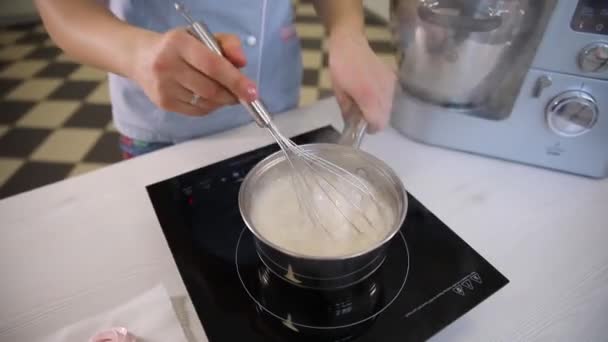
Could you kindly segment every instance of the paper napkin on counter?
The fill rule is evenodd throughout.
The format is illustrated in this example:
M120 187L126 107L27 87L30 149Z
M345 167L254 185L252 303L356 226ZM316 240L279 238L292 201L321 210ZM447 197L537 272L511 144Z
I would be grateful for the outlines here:
M41 340L45 342L90 342L95 337L102 337L112 335L112 329L121 334L120 328L124 328L134 337L136 342L187 342L182 328L179 322L166 290L161 284L114 309L83 320L64 328Z

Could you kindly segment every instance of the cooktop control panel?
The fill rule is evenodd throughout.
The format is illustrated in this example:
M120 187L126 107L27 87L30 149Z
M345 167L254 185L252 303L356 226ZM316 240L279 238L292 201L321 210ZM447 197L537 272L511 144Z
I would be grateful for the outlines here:
M608 35L608 1L604 0L579 0L575 13L571 22L571 26L573 30L580 32Z

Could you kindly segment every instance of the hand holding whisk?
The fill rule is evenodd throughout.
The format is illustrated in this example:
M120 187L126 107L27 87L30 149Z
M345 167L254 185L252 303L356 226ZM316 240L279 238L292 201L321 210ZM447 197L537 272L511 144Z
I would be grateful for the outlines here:
M301 208L305 211L313 227L320 227L331 236L335 235L333 231L338 225L347 226L359 233L364 233L374 229L374 222L368 213L373 212L377 213L381 210L375 196L366 182L359 176L299 146L280 132L273 122L269 113L261 99L250 102L241 101L259 126L267 129L282 150L291 170L291 175L295 192ZM224 56L215 39L204 23L193 20L181 4L175 2L175 8L187 21L193 34L211 50L221 56ZM343 138L348 139L362 136L362 132L366 130L366 124L359 112L348 115Z

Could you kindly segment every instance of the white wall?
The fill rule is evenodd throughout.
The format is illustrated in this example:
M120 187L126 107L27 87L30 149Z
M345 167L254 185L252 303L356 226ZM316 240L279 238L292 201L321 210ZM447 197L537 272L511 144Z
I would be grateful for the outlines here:
M377 14L388 21L389 19L389 14L390 0L364 0L364 6L373 12Z

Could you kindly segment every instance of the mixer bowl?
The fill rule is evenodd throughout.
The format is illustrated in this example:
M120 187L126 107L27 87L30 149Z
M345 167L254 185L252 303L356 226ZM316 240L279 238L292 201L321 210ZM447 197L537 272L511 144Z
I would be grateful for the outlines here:
M399 77L402 87L410 94L423 101L450 108L468 110L484 106L489 100L494 91L506 78L504 74L512 71L513 61L512 53L521 49L520 45L516 44L521 35L526 33L522 26L525 19L531 19L528 0L391 0L391 22L399 59Z

